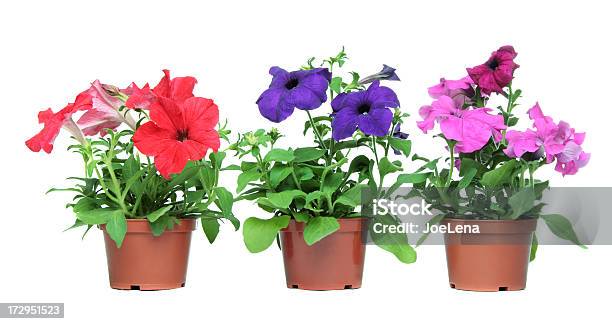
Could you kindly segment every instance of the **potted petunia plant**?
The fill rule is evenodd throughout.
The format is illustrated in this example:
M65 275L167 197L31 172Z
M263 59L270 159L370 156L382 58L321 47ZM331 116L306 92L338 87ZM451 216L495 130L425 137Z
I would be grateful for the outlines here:
M221 138L227 139L228 130L223 127L216 131L219 117L218 107L212 100L193 96L196 79L192 77L170 77L170 72L164 69L164 76L156 86L151 89L147 83L141 88L133 83L124 90L96 81L63 109L55 113L50 109L39 112L39 121L45 127L25 143L31 151L51 153L55 139L62 129L66 130L76 142L68 148L82 157L85 165L83 175L69 178L77 182L73 187L49 190L76 192L74 198L67 206L75 213L76 221L69 229L83 227L88 231L93 226L99 226L104 234L111 288L119 289L152 290L179 288L185 285L191 233L195 229L196 219L200 219L205 234L211 243L216 239L221 221L228 220L238 229L240 223L232 214L233 196L228 190L217 185L226 153L219 151Z
M284 147L280 145L283 136L275 128L269 131L259 130L242 134L231 147L242 160L237 185L238 200L256 201L260 209L272 217L249 217L243 224L244 243L249 251L255 253L266 250L276 240L283 253L287 287L310 290L352 289L361 287L365 253L365 235L368 227L367 220L359 210L364 192L375 194L381 191L385 176L403 170L399 160L392 161L394 154L410 155L410 142L400 130L402 119L407 116L399 111L399 101L393 90L380 84L382 80L399 80L394 69L385 65L381 72L362 79L356 72L350 72L350 80L345 81L339 72L348 58L343 50L335 56L322 61L317 67L313 58L299 70L289 72L278 67L271 67L272 82L256 102L262 116L275 123L280 123L294 114L301 114L306 119L303 134L313 136L313 145L303 147ZM390 237L376 236L373 240L405 263L415 262L417 256L404 235ZM318 108L329 101L332 108L314 117L310 112Z
M424 168L428 181L415 185L415 190L440 213L429 221L430 225L441 223L447 227L445 238L449 279L452 288L467 290L488 291L520 290L525 288L528 263L535 258L538 242L534 233L538 219L542 219L555 235L581 246L570 221L561 214L543 214L543 194L550 182L537 179L535 173L540 168L555 163L555 170L564 175L573 175L588 162L590 155L581 148L586 134L577 132L565 122L557 122L543 113L538 102L526 112L533 127L523 130L514 130L521 119L515 112L522 92L513 85L514 72L519 66L514 60L517 54L512 46L504 46L493 52L486 63L467 69L467 76L458 80L441 79L441 83L429 88L429 94L434 100L431 104L421 107L419 112L423 120L418 122L418 126L425 134L439 125L440 133L436 136L445 141L449 154L445 167L438 169L440 158L429 161ZM502 103L495 108L489 108L495 100Z

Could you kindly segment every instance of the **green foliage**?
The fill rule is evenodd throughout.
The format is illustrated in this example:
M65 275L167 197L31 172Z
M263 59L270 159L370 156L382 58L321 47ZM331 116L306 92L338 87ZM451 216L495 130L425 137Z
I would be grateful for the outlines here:
M338 230L340 226L336 218L332 217L322 217L316 217L309 221L308 221L306 226L304 230L304 240L308 245L312 245L319 241L325 237L333 233Z
M544 154L528 153L519 158L508 157L504 152L508 143L504 137L497 141L492 138L483 148L470 153L460 153L456 157L453 148L456 143L445 138L443 134L435 135L445 140L450 152L447 166L439 169L438 164L442 159L429 160L421 157L416 158L427 163L418 170L431 170L428 181L414 187L414 191L441 213L430 221L439 222L445 217L468 219L498 220L503 219L519 220L524 219L542 218L553 233L559 237L581 246L570 222L563 215L542 215L542 209L545 204L541 201L545 190L549 188L548 181L538 181L533 174L542 166L547 164ZM514 116L513 111L518 105L517 101L521 96L521 90L514 90L510 83L501 94L507 99L506 107L498 106L499 115L503 117L505 125L509 128L518 124L518 117ZM465 106L486 107L489 98L481 95L479 87L475 87L473 96ZM530 259L533 260L538 247L537 239L534 235ZM457 167L455 162L460 162L458 177L455 171ZM422 243L426 236L419 240L418 244Z
M290 220L290 216L279 216L268 219L261 219L253 217L248 218L244 223L243 230L243 236L246 247L250 252L255 253L263 251L269 247L274 241L279 231L288 226Z
M352 138L337 142L332 137L331 117L325 113L320 116L312 116L308 111L304 113L305 121L303 131L304 136L312 136L313 144L306 147L279 147L277 142L282 136L275 130L266 131L262 129L238 135L238 139L230 147L242 161L237 183L236 200L255 201L263 213L273 215L268 219L251 217L244 222L243 231L245 244L250 252L261 252L271 245L279 231L293 221L304 223L304 240L309 245L314 244L337 231L340 225L337 219L360 217L359 205L369 202L361 198L367 192L372 198L384 196L383 183L385 178L404 170L400 159L411 155L411 141L393 137L392 131L407 115L396 109L388 135L382 136L367 136L358 130ZM337 55L327 58L318 65L313 57L301 68L310 69L324 65L334 74L329 85L329 100L336 95L364 89L357 72L350 72L344 79L338 71L346 63L347 55L342 49ZM408 263L415 261L415 253L405 240L381 241L385 249L393 253L402 261ZM423 183L430 174L417 172L413 175L405 175L399 179L401 183ZM397 150L403 155L397 156L393 155L393 150Z
M144 219L148 221L155 236L161 235L165 230L173 228L182 218L202 218L204 233L212 244L217 235L220 221L228 219L237 230L240 224L232 213L233 197L229 191L217 185L225 156L224 152L210 153L206 159L189 162L182 172L166 179L159 175L150 160L142 161L141 156L134 149L132 140L133 132L129 130L117 132L108 129L108 134L96 140L87 140L84 144L72 145L69 150L79 153L85 162L85 176L68 178L77 182L74 187L65 189L51 189L50 191L68 191L77 193L67 206L73 209L78 221L71 228L106 224L106 231L120 248L127 230L127 222L131 219ZM224 128L219 132L228 133Z

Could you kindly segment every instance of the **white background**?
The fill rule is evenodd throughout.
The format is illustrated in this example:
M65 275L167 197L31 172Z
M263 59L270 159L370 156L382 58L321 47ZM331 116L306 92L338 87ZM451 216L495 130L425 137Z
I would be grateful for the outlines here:
M0 302L66 302L66 323L135 321L313 323L370 321L506 323L608 321L610 281L610 247L591 247L587 252L572 246L542 246L537 260L530 266L527 291L503 293L472 293L448 289L443 246L419 247L419 262L405 266L375 247L368 247L363 289L350 291L314 292L286 289L280 252L274 248L255 256L246 252L239 233L226 226L213 246L208 244L200 231L194 233L187 288L160 292L113 291L108 287L106 265L101 233L95 230L82 242L79 231L60 232L74 220L71 212L63 207L70 195L43 195L49 187L65 185L64 177L81 174L80 159L66 152L67 135L61 135L52 154L33 154L22 143L39 130L35 114L45 108L60 109L97 77L103 82L125 87L130 81L158 83L162 68L170 68L175 75L193 75L199 79L196 95L214 98L235 131L275 126L260 117L254 102L269 83L268 69L272 64L294 70L310 56L332 56L344 44L351 59L347 67L365 74L377 72L384 63L395 66L403 82L390 85L397 91L404 110L413 115L408 122L415 152L431 157L443 153L442 144L416 131L417 107L430 102L425 89L443 76L456 79L465 75L465 67L482 64L499 45L513 44L519 54L515 85L524 90L523 113L538 99L545 113L588 132L585 149L593 153L591 163L576 176L563 178L555 173L542 171L540 177L550 175L556 186L609 186L610 81L612 52L610 46L610 7L605 2L519 1L461 1L409 3L405 1L244 1L186 2L174 0L160 3L128 1L13 1L0 4L0 75L2 151L0 160L2 209L0 228ZM305 115L298 112L279 128L287 135L284 144L298 145L308 143L300 134ZM250 216L266 217L254 205L240 203L235 214L242 220ZM235 174L228 174L223 182L233 185Z

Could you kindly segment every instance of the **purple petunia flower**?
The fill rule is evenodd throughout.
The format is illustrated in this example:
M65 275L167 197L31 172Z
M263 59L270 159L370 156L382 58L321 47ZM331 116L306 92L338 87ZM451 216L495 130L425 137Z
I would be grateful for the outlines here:
M310 110L320 107L327 99L327 91L331 78L331 74L327 68L317 68L309 70L301 70L290 72L278 67L272 67L269 72L273 77L270 87L262 93L256 102L262 115L269 120L278 123L289 117L293 112L295 107L302 110Z
M349 93L343 93L337 96L331 103L334 113L332 123L332 135L334 140L338 141L352 136L356 129L360 129L365 135L385 136L389 130L393 117L393 113L390 108L394 108L399 107L400 103L395 93L388 87L380 86L380 82L377 80L370 85L367 90Z
M383 69L379 72L375 74L366 77L359 81L359 85L360 84L364 85L372 82L376 80L380 80L401 81L396 73L396 69L385 64L383 64Z

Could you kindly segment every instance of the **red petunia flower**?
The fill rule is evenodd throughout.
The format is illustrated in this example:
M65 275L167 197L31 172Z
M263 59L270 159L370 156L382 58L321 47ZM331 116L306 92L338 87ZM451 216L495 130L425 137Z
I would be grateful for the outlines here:
M149 85L145 84L142 89L133 83L124 91L130 96L126 102L126 107L140 109L149 109L151 105L155 101L157 97L164 97L172 99L178 103L182 103L187 99L193 97L193 89L197 81L193 76L171 78L169 70L163 69L164 75L157 85L151 90Z
M192 97L180 102L164 97L159 97L150 107L150 121L140 126L136 131L133 137L134 143L140 152L146 155L154 157L154 162L157 169L168 180L171 174L180 173L188 161L201 160L206 154L207 150L212 149L215 153L220 145L219 135L214 128L218 122L219 116L218 107L212 100L198 97Z
M92 106L92 96L85 91L79 94L76 98L74 103L70 103L66 107L55 113L50 109L40 111L38 115L39 123L45 124L41 131L25 142L27 147L34 152L39 152L41 149L47 153L51 153L53 148L53 144L62 127L66 128L70 133L78 139L82 140L82 133L71 118L73 114L80 110L89 110Z
M471 79L481 88L483 93L489 95L493 92L502 92L504 87L508 85L512 80L514 70L520 66L513 61L517 54L512 46L501 46L498 50L493 52L488 60L483 64L467 69L467 71Z

